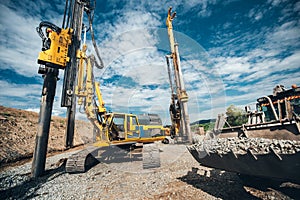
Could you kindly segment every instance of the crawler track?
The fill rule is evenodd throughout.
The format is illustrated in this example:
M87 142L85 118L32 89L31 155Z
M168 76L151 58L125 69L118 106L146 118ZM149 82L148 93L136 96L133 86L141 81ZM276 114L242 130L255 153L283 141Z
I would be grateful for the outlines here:
M93 152L96 152L99 148L100 147L96 147L90 146L92 147L89 147L73 154L67 159L65 170L69 173L81 173L86 171L91 167L100 162L93 156Z
M160 167L161 166L160 161L160 156L159 149L157 145L158 144L152 143L154 144L145 144L143 147L143 169L156 168Z

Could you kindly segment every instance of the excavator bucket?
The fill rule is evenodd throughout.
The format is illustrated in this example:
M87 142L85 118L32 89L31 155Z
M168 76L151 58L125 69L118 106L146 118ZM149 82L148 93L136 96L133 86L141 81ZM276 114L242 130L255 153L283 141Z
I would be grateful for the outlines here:
M248 122L239 126L230 126L222 114L217 117L214 129L206 134L206 140L200 141L187 147L191 154L200 164L205 166L233 172L241 174L278 179L300 183L300 95L300 87L293 85L291 89L286 89L281 85L277 85L273 90L273 95L264 96L257 99L256 110L252 111L249 106L246 106L246 115L248 118ZM228 128L223 128L224 122L227 122Z
M300 141L268 139L262 138L221 138L203 141L197 144L191 145L187 147L192 155L201 165L242 174L264 177L279 179L300 183Z

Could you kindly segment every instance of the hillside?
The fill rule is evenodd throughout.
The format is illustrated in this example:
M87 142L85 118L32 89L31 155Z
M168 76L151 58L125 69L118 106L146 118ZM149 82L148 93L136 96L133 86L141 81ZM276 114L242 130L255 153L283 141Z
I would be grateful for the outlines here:
M194 122L193 122L189 125L198 125L210 123L213 123L217 120L215 119L201 119L203 120L198 120Z
M0 106L0 167L6 163L14 162L23 159L32 157L34 149L35 143L35 138L37 130L38 118L38 113L16 109ZM66 127L65 118L54 116L52 116L49 138L48 147L48 152L53 152L62 151L66 148L64 146L65 140L65 131ZM83 121L76 121L74 145L80 145L86 143L90 141L92 136L92 126L89 122Z

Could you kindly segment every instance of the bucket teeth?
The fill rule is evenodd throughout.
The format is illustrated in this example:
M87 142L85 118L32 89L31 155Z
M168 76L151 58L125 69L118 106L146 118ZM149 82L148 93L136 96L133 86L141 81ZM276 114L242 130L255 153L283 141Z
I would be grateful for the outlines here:
M201 165L242 174L265 177L296 181L298 183L300 183L300 142L291 140L282 140L259 138L217 138L219 139L206 140L187 147L192 155Z
M249 149L251 151L250 154L266 154L270 153L283 154L292 154L300 152L300 141L286 140L267 139L263 138L217 138L219 139L206 140L190 146L188 147L189 149L193 148L199 151L205 151L209 155L210 153L225 154L231 153L240 154L244 154L249 153Z

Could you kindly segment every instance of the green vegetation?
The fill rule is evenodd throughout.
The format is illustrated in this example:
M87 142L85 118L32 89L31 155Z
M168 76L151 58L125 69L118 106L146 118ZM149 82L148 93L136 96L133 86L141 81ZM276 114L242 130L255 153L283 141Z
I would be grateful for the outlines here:
M231 126L239 126L247 122L247 118L246 113L244 110L233 105L230 105L227 109L226 113L227 117L227 121L230 125Z
M12 114L8 112L3 112L2 115L6 117L8 117L12 116Z
M214 126L215 122L206 122L208 123L196 124L192 125L191 127L191 131L195 132L196 131L197 131L199 127L204 127L204 131L206 132L208 130L212 130Z
M58 126L63 127L64 127L65 123L65 121L66 120L63 119L59 120L59 122L60 125Z
M247 122L247 117L246 112L244 109L237 107L233 105L230 105L227 109L226 111L227 121L230 125L231 126L239 126ZM215 119L210 119L206 120L201 120L191 123L191 131L193 132L197 132L199 128L200 127L204 127L204 131L212 130L214 127L215 123ZM228 127L228 124L225 124L225 127Z

